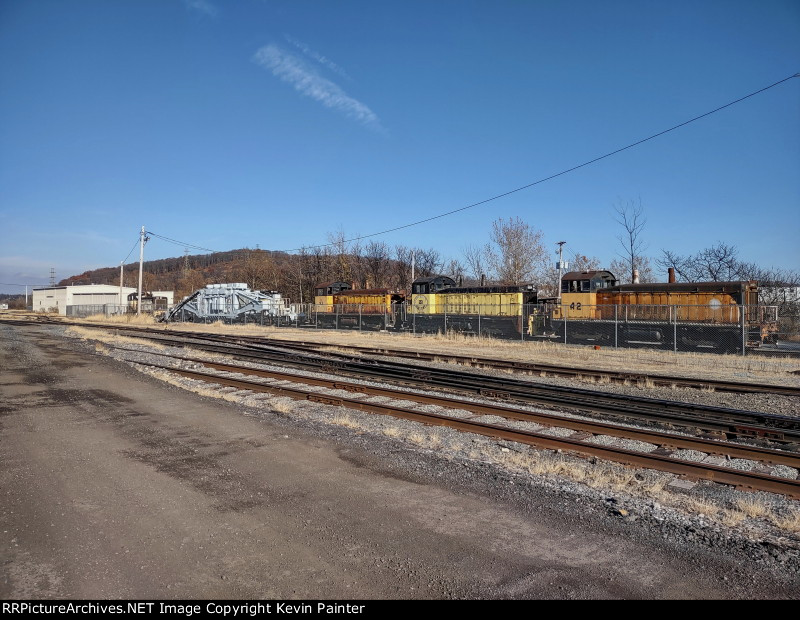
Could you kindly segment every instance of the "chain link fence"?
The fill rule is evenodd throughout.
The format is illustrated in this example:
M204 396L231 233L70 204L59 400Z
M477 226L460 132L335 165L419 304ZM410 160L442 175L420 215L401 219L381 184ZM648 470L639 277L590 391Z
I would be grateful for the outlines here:
M546 310L538 325L533 330L534 335L569 344L579 344L619 348L651 348L674 351L699 351L742 354L763 346L775 344L777 328L777 306L710 305L618 305L572 306L555 306Z
M80 318L85 318L89 316L102 315L108 317L118 315L123 315L132 313L135 314L135 309L127 305L113 304L85 304L81 305L70 305L66 306L66 316Z
M398 303L391 306L358 304L325 305L309 304L292 304L292 316L271 316L266 313L245 314L235 318L210 316L199 320L190 314L173 317L177 321L251 325L374 332L385 331L418 334L458 334L524 341L548 342L609 348L648 348L672 351L692 351L737 354L774 347L782 336L778 306L698 305L555 305L551 304L487 306L443 304L434 308L416 308L409 303Z

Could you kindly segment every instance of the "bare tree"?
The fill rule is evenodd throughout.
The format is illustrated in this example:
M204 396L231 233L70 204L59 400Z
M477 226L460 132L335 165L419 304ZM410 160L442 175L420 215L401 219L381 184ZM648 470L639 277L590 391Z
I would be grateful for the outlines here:
M729 245L722 242L717 242L716 244L701 251L696 258L696 262L703 273L707 274L708 279L712 281L729 281L737 277L738 264L738 249L734 246Z
M274 287L275 281L275 268L273 262L265 250L244 250L244 255L237 266L235 278L248 284L249 288L254 290L264 288Z
M658 280L653 269L649 258L645 256L639 256L634 263L633 269L638 272L639 282L644 283L656 282ZM628 275L629 263L624 260L616 259L611 262L609 269L614 275L625 274L621 276L623 283L632 283L633 278L628 279Z
M617 216L614 220L623 227L624 232L617 238L623 250L619 255L624 266L624 271L620 271L619 276L631 283L634 279L634 271L641 266L643 253L646 247L642 239L641 234L646 223L643 206L640 197L637 202L631 200L626 203L619 202L614 208Z
M464 266L460 261L453 259L443 266L441 271L443 275L446 275L454 279L459 285L463 284L465 270Z
M722 242L718 242L712 246L699 251L695 255L683 256L668 250L662 250L662 257L655 262L664 270L674 268L677 280L689 282L710 281L729 281L743 278L742 264L738 260L738 249L734 246Z
M348 257L350 264L350 268L353 282L356 288L366 288L367 282L367 271L366 264L363 253L363 248L360 241L356 240L350 244Z
M441 260L439 252L432 248L425 250L417 248L413 250L415 258L416 277L426 277L436 275L441 269Z
M471 245L462 248L462 254L465 261L467 270L473 280L479 281L481 277L487 273L487 246L480 247Z
M332 274L334 279L345 282L352 282L353 276L349 254L349 249L346 235L342 229L340 229L334 233L329 233L328 238L332 251L333 257Z
M412 254L413 250L405 246L397 245L394 249L394 270L392 282L394 287L401 290L406 290L410 289L411 281L411 268Z
M488 248L487 255L487 261L493 271L495 277L501 284L518 284L535 280L542 280L547 270L548 256L543 243L543 233L532 228L518 217L507 221L501 218L493 222L493 227L490 238L494 245Z
M601 269L601 263L600 259L594 256L590 257L575 252L572 257L569 269L572 271L595 271Z
M333 273L333 259L331 255L331 250L329 246L316 246L311 248L308 254L307 268L305 270L311 283L311 286L332 280L334 278Z
M674 270L677 281L689 282L693 281L693 270L690 258L684 257L671 251L662 249L662 257L656 260L656 264L660 267L663 272L668 272L670 268Z
M390 265L390 254L389 247L383 241L372 241L367 244L364 254L364 261L368 278L368 282L367 286L373 288L384 288L387 282Z

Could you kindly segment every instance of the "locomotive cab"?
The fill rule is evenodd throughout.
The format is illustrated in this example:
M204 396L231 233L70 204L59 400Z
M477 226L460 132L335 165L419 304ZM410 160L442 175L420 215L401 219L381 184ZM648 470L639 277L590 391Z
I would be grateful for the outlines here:
M456 281L447 276L433 276L435 277L419 278L412 283L412 313L417 314L435 314L440 311L437 307L437 293L446 289L456 287Z
M315 295L314 300L317 312L333 312L334 296L342 291L351 289L351 284L344 282L330 282L319 284L315 288Z
M617 281L614 275L609 271L601 270L600 271L570 272L563 276L561 282L561 305L554 310L554 318L562 318L562 314L568 318L597 318L597 292L617 285Z

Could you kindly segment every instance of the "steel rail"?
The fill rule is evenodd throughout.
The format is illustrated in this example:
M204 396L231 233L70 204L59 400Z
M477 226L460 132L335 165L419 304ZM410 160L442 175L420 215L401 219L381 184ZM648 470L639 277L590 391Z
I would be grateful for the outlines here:
M800 396L800 387L774 385L759 383L749 383L710 379L697 379L679 376L612 371L598 369L580 368L551 364L518 361L441 352L433 353L383 347L372 347L352 345L339 345L301 341L294 341L269 337L249 337L233 336L231 342L240 342L259 341L288 348L322 350L326 347L336 347L356 351L360 353L458 364L482 368L505 369L528 373L544 373L555 376L576 377L591 377L623 384L627 382L640 383L651 382L655 385L685 387L740 393L767 393L790 396Z
M660 424L665 423L701 429L730 436L763 437L780 441L800 441L800 419L785 416L698 405L640 397L616 395L590 390L552 386L517 380L487 377L476 374L385 361L377 362L331 360L320 356L290 354L267 345L241 344L242 349L235 349L230 345L208 344L209 340L218 344L220 337L206 334L199 336L181 333L180 340L173 333L168 336L161 330L118 328L111 326L96 326L103 329L124 331L135 337L168 342L182 346L199 346L205 349L239 357L259 360L271 359L280 364L349 376L370 376L397 383L433 386L448 390L454 389L483 396L517 400L555 407L567 407L597 414L648 420ZM200 340L202 344L188 342Z
M515 420L565 428L594 435L607 435L651 443L663 448L688 449L719 455L761 461L767 463L784 465L800 469L800 453L784 451L669 433L634 428L589 420L584 420L541 412L534 412L496 404L488 404L437 395L423 394L375 386L344 382L338 380L298 375L281 371L246 367L195 358L189 358L160 353L153 354L167 358L199 364L219 371L282 380L357 393L379 396L468 411L481 415L493 415ZM136 351L122 347L114 347L119 350Z
M560 365L507 360L470 355L460 355L452 353L431 353L384 347L367 347L355 345L338 345L306 341L297 341L270 337L207 334L195 336L208 340L248 344L263 343L302 350L310 349L319 352L328 347L343 348L367 354L452 363L481 368L506 369L529 374L544 373L555 376L572 377L589 377L621 384L632 383L640 384L649 382L655 385L702 389L739 393L764 393L788 396L800 396L800 387L709 379L699 379L681 376L627 372L585 368L577 368ZM144 331L148 328L129 326L85 325L81 323L72 323L90 327L137 331ZM792 352L763 351L764 354L788 355ZM31 320L32 325L46 323L50 317L43 320ZM54 324L70 324L63 320L54 320ZM328 355L345 356L327 352ZM11 319L4 322L15 324Z
M267 359L279 364L318 372L359 377L367 376L390 382L460 391L505 400L515 400L543 405L569 408L597 414L640 419L700 429L710 432L743 437L762 437L779 441L800 442L800 419L778 415L624 395L612 394L590 390L540 384L512 379L500 379L477 374L394 362L343 361L326 359L322 356L288 354L284 351L263 345L238 345L243 348L233 348L229 345L208 344L208 338L201 338L200 348L210 351L262 362ZM179 340L174 334L133 331L133 337L176 343L180 346L199 346L188 341L195 337L181 335Z
M713 465L677 460L664 456L619 448L585 443L579 440L567 438L559 438L536 432L511 429L503 426L450 417L431 413L425 413L385 404L370 403L355 399L328 396L284 386L265 385L257 382L223 377L207 373L142 362L133 362L142 365L172 372L189 378L250 391L275 394L292 398L397 417L430 425L445 426L459 430L554 450L566 450L630 465L655 469L689 477L710 480L743 488L772 492L800 498L800 480L776 477L756 472L729 469Z

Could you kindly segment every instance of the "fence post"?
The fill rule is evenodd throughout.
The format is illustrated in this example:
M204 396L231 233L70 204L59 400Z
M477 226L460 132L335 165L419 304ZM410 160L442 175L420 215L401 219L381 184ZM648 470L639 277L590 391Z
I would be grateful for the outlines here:
M447 308L445 304L444 306L444 335L446 338L447 334Z
M614 326L615 327L614 334L614 341L615 343L614 346L616 350L618 347L618 313L619 305L615 303L615 307Z
M567 342L567 312L565 311L565 307L563 303L561 305L561 311L563 319L564 335L564 343L566 346Z
M678 313L677 306L674 304L670 311L674 314L673 321L673 350L676 354L677 350L677 327Z
M746 355L746 335L747 326L746 328L747 323L745 317L745 312L746 312L744 303L740 308L740 312L742 323L742 356Z
M359 331L363 330L362 329L362 312L363 304L359 304Z

